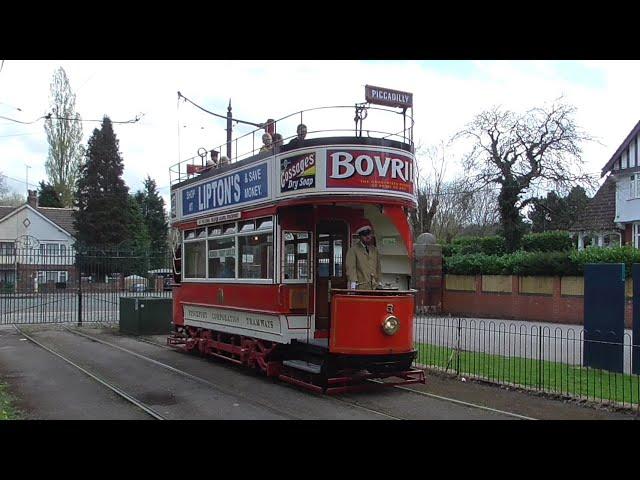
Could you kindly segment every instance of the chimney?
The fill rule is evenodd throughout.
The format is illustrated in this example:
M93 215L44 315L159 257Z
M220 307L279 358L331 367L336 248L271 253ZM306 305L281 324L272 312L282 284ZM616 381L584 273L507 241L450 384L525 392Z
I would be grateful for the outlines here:
M35 190L28 190L28 195L27 202L31 207L36 208L37 208L38 204L37 191Z

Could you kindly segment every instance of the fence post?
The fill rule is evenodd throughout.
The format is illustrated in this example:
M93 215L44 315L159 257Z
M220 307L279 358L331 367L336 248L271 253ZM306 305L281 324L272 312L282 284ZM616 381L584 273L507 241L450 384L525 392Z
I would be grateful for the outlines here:
M458 332L457 345L456 372L456 376L459 376L460 372L460 348L461 326L461 319L459 316L458 321Z
M78 283L78 326L81 327L82 325L82 278L81 267L77 267ZM81 265L82 265L82 262L77 262ZM81 258L80 254L77 258Z
M538 389L541 390L542 388L542 371L543 373L542 364L542 326L538 326L538 340L539 338L538 347Z

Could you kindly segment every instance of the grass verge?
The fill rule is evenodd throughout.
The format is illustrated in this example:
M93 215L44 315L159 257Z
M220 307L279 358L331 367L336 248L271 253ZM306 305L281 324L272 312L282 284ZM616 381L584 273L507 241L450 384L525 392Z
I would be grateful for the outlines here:
M455 356L452 348L421 343L416 345L418 352L417 362L428 367L433 367L464 375L472 376L502 384L509 384L536 390L600 402L610 401L636 407L640 402L640 377L636 375L629 375L555 362L519 357L510 357L470 351L461 351Z
M7 385L1 382L0 383L0 420L12 420L21 418L17 409L13 405L12 398L8 391Z

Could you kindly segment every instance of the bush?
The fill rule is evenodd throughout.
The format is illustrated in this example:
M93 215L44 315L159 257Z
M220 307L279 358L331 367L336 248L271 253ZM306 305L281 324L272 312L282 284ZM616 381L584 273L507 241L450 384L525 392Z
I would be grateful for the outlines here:
M524 235L521 242L521 249L528 252L554 252L571 250L574 246L573 241L569 232L555 231L550 232L536 233Z
M497 236L492 236L480 237L476 236L460 237L456 239L450 244L443 247L443 255L446 256L472 254L499 255L505 253L506 247L504 237Z
M579 268L578 275L584 275L584 265L591 263L625 263L625 276L631 277L633 263L640 263L640 250L630 246L623 247L605 248L591 247L581 251L577 251L570 252L569 256L572 262L576 264Z
M581 251L576 250L560 252L532 252L518 251L511 254L499 255L472 254L462 255L455 255L444 258L444 271L451 274L468 275L482 274L491 275L503 274L508 275L535 276L580 276L584 274L584 265L591 263L624 263L626 277L631 276L632 263L640 263L640 250L627 246L626 247L606 248L591 247Z
M519 251L511 254L497 255L471 254L467 255L456 255L444 259L444 269L446 273L465 275L483 274L490 275L552 276L580 275L581 271L580 265L565 252L529 252Z

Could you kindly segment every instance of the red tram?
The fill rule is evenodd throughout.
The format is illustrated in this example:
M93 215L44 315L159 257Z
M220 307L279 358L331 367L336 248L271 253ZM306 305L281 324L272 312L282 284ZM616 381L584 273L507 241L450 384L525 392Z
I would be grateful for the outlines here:
M365 379L386 378L390 384L424 382L424 372L411 367L416 355L414 347L414 291L410 289L412 235L408 215L416 206L412 120L403 109L404 128L397 135L362 129L362 120L367 113L391 116L384 125L399 118L399 111L362 104L356 106L356 130L309 129L315 112L325 120L331 108L352 118L354 107L325 107L301 112L267 124L235 141L236 153L240 142L252 143L246 155L219 159L215 149L171 167L171 223L176 237L175 284L173 291L173 329L168 344L261 369L267 375L320 392L335 393L363 385ZM348 283L345 262L347 251L358 239L355 230L365 220L374 227L382 274L376 289L355 289ZM258 152L255 146L256 137L265 141ZM278 136L278 132L294 134L290 137Z

